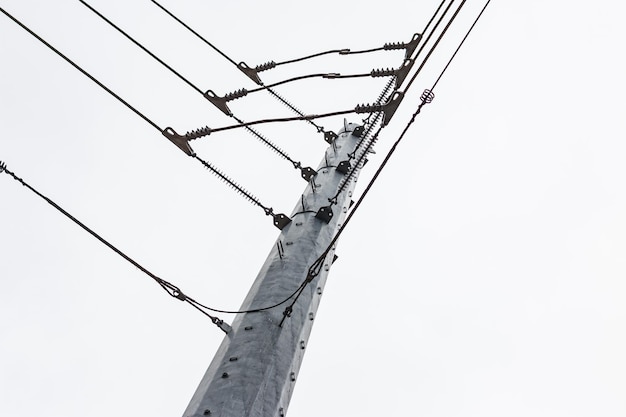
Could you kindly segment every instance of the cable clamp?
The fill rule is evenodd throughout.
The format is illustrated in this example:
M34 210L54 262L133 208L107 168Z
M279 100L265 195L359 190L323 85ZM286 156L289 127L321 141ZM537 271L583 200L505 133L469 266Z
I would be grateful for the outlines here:
M0 161L0 173L3 173L6 169L6 164L4 162Z

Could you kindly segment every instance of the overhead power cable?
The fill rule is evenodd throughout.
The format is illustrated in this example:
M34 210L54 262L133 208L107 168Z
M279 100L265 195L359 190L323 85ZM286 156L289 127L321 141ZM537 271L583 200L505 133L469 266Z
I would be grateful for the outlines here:
M469 29L444 67L430 89L425 89L420 98L420 102L415 111L405 126L398 138L389 150L370 181L341 226L327 247L317 259L309 268L306 279L304 281L306 287L320 272L326 258L358 209L385 167L410 128L425 105L431 103L434 98L434 90L470 34L485 11L491 0L487 1ZM304 290L303 286L285 309L283 313L283 317L279 325L280 327L293 310L293 307Z
M155 0L151 0L154 4L198 38L227 60L254 82L258 85L262 86L264 84L258 75L258 71L254 68L249 67L245 62L236 63L235 61L209 41L163 6ZM304 113L274 90L270 88L266 90L274 97L281 102L293 112L301 117L304 116ZM333 131L326 131L324 127L315 123L312 119L296 119L299 120L304 120L316 128L317 131L324 134L324 138L327 142L332 139L337 136Z
M151 272L114 245L86 225L49 198L41 193L11 171L6 166L6 164L0 161L0 174L4 172L45 201L69 219L98 240L110 249L144 273L162 287L169 295L182 301L188 302L193 305L196 302L191 298L187 297L178 287L163 279ZM219 318L211 315L205 311L200 311L212 320L211 321L228 334L228 326Z
M205 305L199 302L187 295L177 286L157 276L107 240L99 234L87 226L52 200L41 193L7 168L6 164L0 160L0 174L5 173L37 195L69 219L117 254L156 282L172 297L188 303L208 317L219 327L224 331L228 333L229 328L228 324L206 312L205 310L227 314L252 313L270 310L284 304L299 292L304 283L297 288L287 297L281 301L271 305L244 310L229 310L213 308Z
M296 117L274 118L264 119L240 124L214 128L207 126L187 132L184 136L187 140L192 140L207 136L213 133L249 126L260 124L282 122L288 122L306 120L313 120L328 117L353 113L362 114L364 113L383 112L383 126L387 125L397 110L410 86L429 59L443 37L463 6L466 0L463 0L448 23L438 37L423 60L415 74L414 73L409 84L403 91L397 91L383 104L378 103L358 105L353 109L337 111L319 114L304 115L302 114ZM445 17L455 0L451 0L425 42L417 53L416 57L419 56L429 40ZM442 2L428 23L426 29L430 26L436 16L445 2ZM241 96L245 95L245 91L240 90L233 94ZM215 98L215 94L211 91Z
M353 51L348 48L329 50L293 59L278 62L270 61L264 64L258 65L255 68L257 72L265 71L280 66L300 62L311 59L330 54L351 55L362 54L383 51L399 50L404 49L407 57L411 55L422 35L416 32L410 42L406 43L402 42L388 43L381 47Z
M93 7L83 0L78 0L86 7L125 37L179 78L197 92L210 101L212 100L209 92L204 92L194 84L157 56L139 42ZM271 141L255 130L248 127L245 129L284 159L291 163L295 169L299 170L302 178L307 182L316 174L315 170L309 167L305 167L298 161L293 160L287 153ZM241 123L244 121L235 117L232 112L224 112L230 117Z
M189 156L196 157L195 153L188 143L188 138L179 135L170 127L163 129L153 121L106 86L85 70L38 35L2 8L0 6L0 11L38 40L91 80L108 93L119 101L153 127ZM261 205L267 215L272 215L275 226L280 227L286 225L290 221L288 217L283 214L274 214L272 209L269 213L265 206ZM238 191L245 196L244 190L236 183L227 177L216 173L217 169L211 171L230 186Z

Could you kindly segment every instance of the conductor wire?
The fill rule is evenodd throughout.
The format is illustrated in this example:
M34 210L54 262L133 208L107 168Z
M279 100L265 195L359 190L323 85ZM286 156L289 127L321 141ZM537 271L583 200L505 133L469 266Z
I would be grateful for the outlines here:
M73 61L38 35L16 18L0 7L0 11L38 40L88 78L116 99L141 118L160 132L164 131L154 122L126 101Z
M0 173L4 172L42 199L73 222L125 260L137 268L160 285L169 295L182 301L188 302L193 305L178 287L163 279L157 276L125 253L68 212L59 205L27 183L24 180L8 169L4 163L0 162ZM220 319L205 312L202 313L208 316L218 327L223 323Z

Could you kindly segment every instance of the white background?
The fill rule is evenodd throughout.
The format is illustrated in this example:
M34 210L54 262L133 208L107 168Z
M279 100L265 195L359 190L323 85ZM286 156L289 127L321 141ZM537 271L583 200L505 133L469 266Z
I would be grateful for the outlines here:
M290 416L626 416L626 256L626 141L623 2L532 1L492 3L436 90L436 101L427 105L343 236L289 411ZM239 306L278 233L268 218L167 141L161 134L3 15L0 19L0 161L156 274L208 305L231 309ZM224 334L191 307L168 297L157 285L5 174L0 182L0 416L180 416ZM164 5L229 55L252 66L336 48L364 49L407 40L423 28L439 1L232 1L163 1ZM165 129L169 125L181 133L203 126L219 127L233 123L199 95L76 1L2 0L2 6ZM198 86L222 94L255 84L150 2L92 0L93 5ZM277 211L289 214L305 185L293 168L241 129L193 141L192 147ZM484 3L469 0L451 31L411 89L380 141L357 186L360 191L416 108L422 90L430 86ZM377 98L384 79L306 81L276 88L306 113L348 109ZM330 56L261 73L266 83L313 72L359 73L400 64L401 51L349 57ZM264 125L258 129L305 165L316 167L327 144L305 123ZM291 115L285 107L266 94L260 92L231 103L234 113L244 120ZM329 130L339 130L343 118L319 120Z

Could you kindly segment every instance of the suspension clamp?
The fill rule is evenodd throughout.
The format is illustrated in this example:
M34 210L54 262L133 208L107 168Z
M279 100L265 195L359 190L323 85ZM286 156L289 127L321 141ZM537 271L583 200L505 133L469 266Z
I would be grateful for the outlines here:
M245 62L240 62L237 66L244 74L254 81L257 85L262 86L263 86L263 82L261 80L258 75L259 70L258 69L249 67Z
M220 97L215 94L212 90L208 90L202 95L225 114L230 117L232 114L226 103L225 97Z
M186 136L182 136L175 132L171 127L167 127L166 129L162 131L163 135L185 153L190 156L195 156L195 153L188 143L188 139Z

